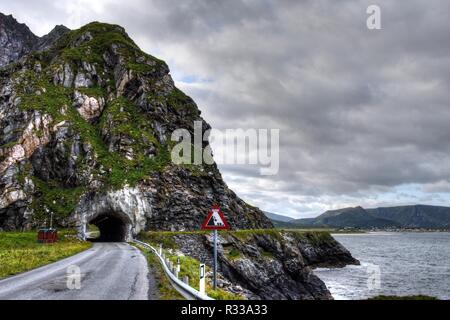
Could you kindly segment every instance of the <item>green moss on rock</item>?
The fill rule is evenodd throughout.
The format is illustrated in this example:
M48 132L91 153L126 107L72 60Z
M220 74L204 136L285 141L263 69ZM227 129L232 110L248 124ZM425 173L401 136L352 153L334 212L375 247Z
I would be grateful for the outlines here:
M194 116L198 116L199 115L199 111L196 106L193 102L191 98L185 94L180 90L176 88L170 93L170 94L167 98L167 102L168 106L172 107L175 111L179 112L179 113L184 111L185 112L190 115Z
M35 196L32 205L36 218L44 218L49 216L47 210L54 213L58 217L67 217L74 211L81 196L86 190L84 187L68 188L63 187L54 181L49 182L43 181L36 177L31 177L35 186Z
M102 191L119 189L126 185L132 186L151 177L155 174L164 170L171 162L170 150L172 146L170 141L163 144L159 142L152 126L155 114L147 113L125 97L113 98L119 93L114 91L116 87L117 66L113 66L109 63L119 63L123 71L130 70L134 77L138 77L148 85L147 100L157 97L164 106L197 115L198 111L192 100L177 88L169 94L155 84L169 69L164 62L141 51L120 26L93 22L79 29L68 32L53 46L44 52L32 53L22 62L8 68L8 72L14 83L14 88L20 100L19 109L27 112L38 111L43 115L51 116L49 127L50 134L55 135L52 131L56 124L64 123L64 127L70 127L69 132L79 136L84 149L89 150L90 161L86 161L84 153L77 156L75 170L89 173L89 179L99 183ZM74 208L81 194L91 190L89 185L65 189L67 181L42 181L33 176L33 169L25 175L34 179L36 186L33 203L33 207L39 216L47 208L62 216L67 216ZM98 119L86 121L74 106L75 90L90 97L105 99L105 105ZM94 67L96 72L91 75L93 86L80 88L56 85L55 79L61 81L61 73L75 77L79 72L88 73L86 63ZM121 154L122 150L110 150L110 141L124 143L117 147L125 149L125 154ZM192 174L201 176L206 173L202 168L192 167ZM66 154L62 155L68 159L72 144L67 144L65 148ZM38 137L43 137L44 131L37 130L34 134ZM2 148L12 147L16 142L2 145ZM70 66L70 70L66 70L65 65ZM127 147L132 150L131 157L129 151ZM60 199L68 200L63 203Z

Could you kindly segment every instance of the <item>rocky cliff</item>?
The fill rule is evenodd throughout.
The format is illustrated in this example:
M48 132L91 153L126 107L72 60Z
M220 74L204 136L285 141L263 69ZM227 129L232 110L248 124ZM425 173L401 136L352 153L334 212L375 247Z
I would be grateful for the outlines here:
M33 50L39 41L39 38L33 34L25 24L19 24L11 15L7 16L0 13L0 68L19 59Z
M249 230L234 232L221 232L219 237L218 254L218 266L219 276L218 287L235 294L242 295L249 299L271 299L278 300L291 299L295 300L314 299L328 300L333 298L323 282L313 273L313 269L319 267L342 267L349 264L359 264L346 249L327 233L319 232L307 232L268 230ZM164 248L168 248L212 266L213 239L209 234L187 233L160 233L151 232L139 235L143 240L153 244L157 247L162 243Z
M209 208L215 203L219 204L233 229L266 229L274 227L260 210L247 204L226 186L216 165L174 165L170 155L176 142L171 140L172 131L183 128L193 134L195 121L201 123L203 132L209 128L193 100L175 87L166 63L141 51L121 26L93 22L73 32L60 25L48 35L38 39L26 26L18 24L12 17L0 16L0 40L2 44L0 76L0 231L29 229L45 225L52 215L57 226L77 228L81 237L86 235L86 225L98 225L103 240L123 241L147 230L198 230ZM342 266L349 263L357 263L348 252L328 235L286 233L270 230L222 234L220 244L220 267L222 286L236 287L249 298L290 299L327 299L332 298L325 286L310 270L316 266ZM203 261L211 261L211 238L205 234L178 234L174 240L180 250ZM209 146L204 141L203 150Z
M119 233L119 240L127 239L143 230L191 230L198 229L208 210L215 203L219 204L234 229L273 227L259 209L250 206L237 197L225 184L216 165L174 165L169 155L175 142L170 140L174 129L184 128L193 133L195 120L203 123L203 131L209 129L194 101L175 87L166 63L140 50L122 27L94 22L72 32L60 25L44 38L34 37L26 26L17 24L12 17L1 16L0 41L6 44L0 52L0 60L4 66L0 71L0 230L28 229L44 224L52 213L56 224L63 227L77 227L83 236L87 224L94 223L109 237ZM209 147L206 141L202 148Z
M42 51L49 48L64 35L70 31L67 27L61 25L56 27L47 35L40 38L33 34L29 28L25 24L21 24L11 15L6 16L0 12L0 68L17 61L26 55L34 51Z

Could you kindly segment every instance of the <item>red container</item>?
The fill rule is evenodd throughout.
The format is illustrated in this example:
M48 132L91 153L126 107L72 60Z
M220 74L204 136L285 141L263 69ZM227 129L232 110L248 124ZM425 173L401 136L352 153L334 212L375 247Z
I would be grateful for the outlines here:
M53 243L57 242L57 230L55 229L41 229L38 231L38 235L37 239L39 243Z
M37 239L38 243L43 243L45 235L45 231L41 229L38 232L38 234Z

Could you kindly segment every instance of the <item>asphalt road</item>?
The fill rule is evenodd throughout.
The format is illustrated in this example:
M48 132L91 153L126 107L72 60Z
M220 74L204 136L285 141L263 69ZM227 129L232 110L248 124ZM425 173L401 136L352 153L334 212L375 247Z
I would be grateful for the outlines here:
M76 255L46 266L9 278L0 281L0 300L146 300L155 298L155 284L153 276L149 271L146 260L139 250L125 243L94 243L92 248Z

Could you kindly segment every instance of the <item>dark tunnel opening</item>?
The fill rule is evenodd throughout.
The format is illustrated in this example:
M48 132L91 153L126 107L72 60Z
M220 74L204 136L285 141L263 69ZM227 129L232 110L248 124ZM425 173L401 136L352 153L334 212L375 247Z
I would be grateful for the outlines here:
M90 239L91 241L98 242L125 242L127 234L127 224L120 218L113 215L101 215L89 222L94 225L99 229L99 236L94 239Z

